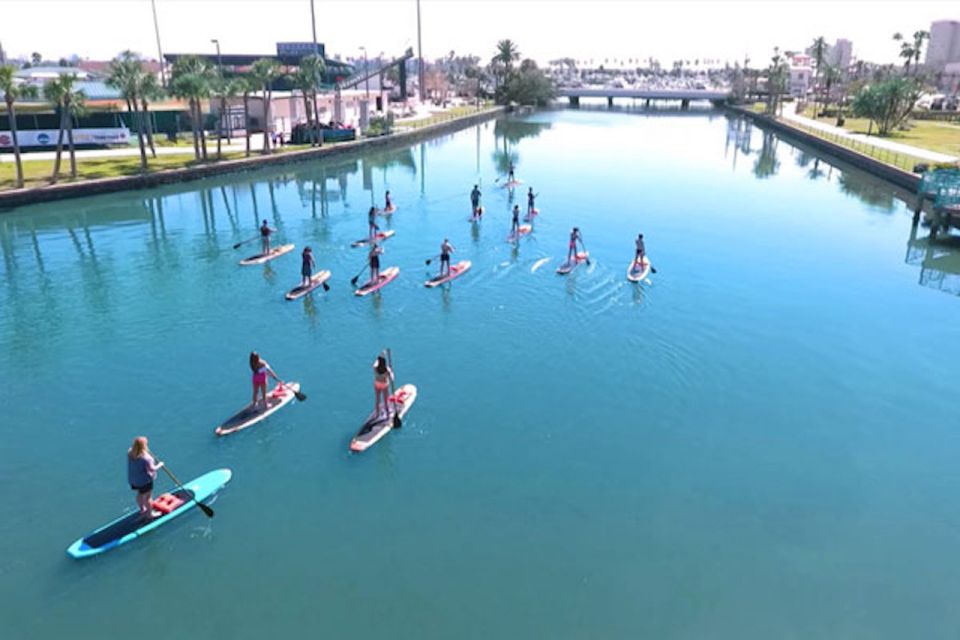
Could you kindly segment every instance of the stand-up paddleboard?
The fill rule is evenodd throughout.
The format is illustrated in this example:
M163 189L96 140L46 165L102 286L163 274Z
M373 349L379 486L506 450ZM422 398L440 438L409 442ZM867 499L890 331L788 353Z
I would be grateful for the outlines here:
M524 219L527 221L532 221L538 214L539 216L539 210L536 208L531 209L533 210L529 210L526 214Z
M331 276L330 270L322 270L312 276L310 285L305 286L301 285L296 286L285 294L285 298L290 301L298 299L309 293L318 287L322 286Z
M183 489L178 489L169 494L158 496L153 502L153 508L162 511L163 515L155 517L143 516L136 511L123 516L94 531L70 545L67 550L67 554L76 559L86 558L106 552L134 540L195 507L196 503L193 498L201 502L213 496L231 480L232 472L228 469L219 469L207 473L183 485Z
M517 233L512 232L507 236L506 241L509 242L513 242L517 240L521 237L531 232L533 228L532 225L526 224L519 225Z
M467 220L470 222L477 222L481 220L484 212L484 208L482 206L478 208L477 214L472 214Z
M572 271L582 262L586 261L589 257L589 252L580 252L576 254L574 261L566 261L557 268L556 273L562 275L568 274Z
M398 208L396 204L392 204L390 208L378 209L377 213L382 216L389 216L396 212Z
M449 273L442 276L438 276L426 281L424 286L431 288L441 285L458 277L468 270L472 267L472 262L468 260L463 260L454 265L451 265L449 269Z
M240 261L239 264L244 266L257 265L265 263L289 252L295 248L295 244L287 244L272 248L268 254L258 254L247 258Z
M389 230L385 231L381 231L376 233L374 237L375 241L379 243L388 239L394 236L395 232L394 230ZM370 237L351 242L351 247L359 247L368 246L370 243Z
M515 180L517 179L514 180L505 182L502 186L504 188L509 188L507 189L513 188L522 184L524 183L520 180Z
M289 382L284 385L277 384L275 388L267 395L267 408L263 407L262 402L258 402L255 409L249 405L229 418L215 429L216 436L225 436L243 430L260 422L293 400L296 392L301 388L298 382Z
M365 296L385 286L394 280L399 274L399 267L392 266L380 272L378 281L374 282L368 281L359 287L355 292L355 296Z
M632 282L640 282L647 278L651 269L649 260L645 255L639 264L633 260L627 270L627 279Z
M389 432L393 426L393 414L397 413L402 420L417 398L417 387L411 384L405 384L388 398L388 404L391 408L391 414L385 417L371 414L351 441L350 446L351 451L360 452L365 450L373 445Z

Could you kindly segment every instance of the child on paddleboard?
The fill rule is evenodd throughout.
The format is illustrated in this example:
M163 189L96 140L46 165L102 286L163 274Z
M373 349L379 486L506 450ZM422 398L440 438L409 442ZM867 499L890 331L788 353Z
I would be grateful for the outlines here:
M578 227L574 227L571 232L569 241L567 262L572 265L576 262L577 250L577 246L578 240L582 244L582 239Z
M441 245L440 262L440 272L439 277L443 277L445 273L449 276L450 270L450 254L455 252L455 248L446 237Z
M471 203L472 207L472 214L474 218L479 218L482 214L482 210L480 207L481 193L479 189L478 185L475 184L470 194Z
M388 189L385 194L385 202L384 211L392 211L393 207L390 196L390 192Z
M140 515L145 518L162 516L161 512L153 510L151 500L153 485L158 470L163 467L164 463L155 460L148 448L148 439L143 436L139 436L134 439L127 455L128 467L128 482L133 490L136 491L136 502Z
M514 205L512 212L512 219L511 234L514 239L519 239L520 233L520 220L519 222L520 214L519 205Z
M535 195L531 186L528 191L527 198L528 202L527 209L527 216L531 218L533 217L535 208Z
M508 179L508 183L516 182L515 181L515 168L513 163L512 162L509 164Z
M634 264L638 267L642 266L643 260L645 253L645 247L642 233L638 235L638 236L635 242L636 247Z
M369 283L374 284L378 282L380 277L380 263L379 256L383 254L383 250L376 242L372 242L370 250L368 254L370 274Z
M268 220L264 219L260 228L261 244L261 255L265 256L270 254L270 235L277 230L269 227Z
M392 369L388 366L387 361L382 351L373 364L374 374L375 406L374 414L378 417L386 417L390 415L389 399L388 401L390 384L394 379L394 375ZM381 406L380 402L381 396L383 403L383 411L381 412Z
M266 361L262 359L256 351L252 351L249 357L249 364L252 374L253 395L251 404L251 408L256 409L258 392L261 395L263 403L263 410L267 410L269 406L267 399L267 378L270 376L279 383L283 383L275 374Z
M307 245L302 252L302 264L301 269L302 281L301 286L305 288L310 286L312 277L312 272L316 265L313 257L311 248Z

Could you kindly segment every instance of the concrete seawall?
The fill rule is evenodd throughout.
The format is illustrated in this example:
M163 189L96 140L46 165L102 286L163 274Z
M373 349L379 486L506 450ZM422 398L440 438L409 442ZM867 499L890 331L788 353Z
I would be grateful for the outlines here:
M892 183L899 187L916 193L921 179L919 175L907 172L887 164L851 149L793 127L779 120L737 106L726 106L727 110L734 114L747 117L763 126L798 140L819 151L823 151L844 161L853 166Z
M263 156L254 154L249 158L229 160L187 168L165 170L147 174L88 180L33 188L17 189L0 192L0 210L10 209L31 204L94 195L148 188L168 184L186 182L234 172L251 171L266 167L318 160L336 156L361 153L371 149L387 149L411 145L424 140L472 126L499 116L507 111L503 106L400 133L322 147Z

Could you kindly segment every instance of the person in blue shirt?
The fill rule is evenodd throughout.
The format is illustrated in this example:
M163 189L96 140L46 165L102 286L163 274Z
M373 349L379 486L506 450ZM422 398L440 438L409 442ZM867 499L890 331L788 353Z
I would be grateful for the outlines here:
M143 436L137 436L133 441L132 445L127 454L128 468L128 483L136 493L136 502L140 515L145 518L158 517L164 514L152 509L152 495L153 485L158 470L164 466L163 462L156 461L148 448L148 439Z

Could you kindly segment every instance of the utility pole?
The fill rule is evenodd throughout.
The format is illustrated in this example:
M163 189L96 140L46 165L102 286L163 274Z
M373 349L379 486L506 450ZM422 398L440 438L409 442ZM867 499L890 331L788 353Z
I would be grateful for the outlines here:
M226 83L223 71L222 57L221 52L220 43L218 39L211 39L211 43L215 44L216 48L220 81L224 86L220 87L222 91L226 91ZM232 136L231 116L226 108L222 108L220 115L220 124L218 128L222 128L223 121L226 120L226 130L228 143L231 142ZM226 99L221 96L221 106L226 107Z
M365 80L366 98L368 102L370 97L369 82L369 74L368 53L365 45L358 48L363 50L364 56L364 68Z
M155 0L151 0L152 9L158 53L160 67L161 81L162 86L166 87L165 63L162 52L158 22Z
M321 79L317 79L317 85L314 89L312 103L314 124L315 128L314 135L311 140L311 146L322 146L322 134L320 126L319 114L317 96ZM315 56L322 60L317 39L315 11L314 0L310 0L311 17L312 37ZM309 122L309 113L307 116Z
M418 47L418 70L419 82L420 102L426 102L426 91L424 81L424 64L422 52L421 23L420 0L417 0L417 25Z

